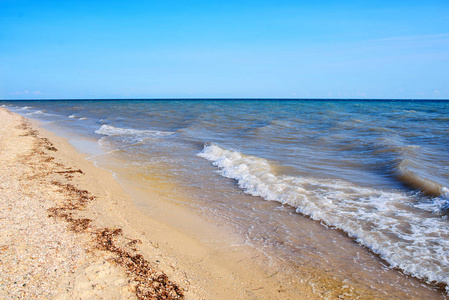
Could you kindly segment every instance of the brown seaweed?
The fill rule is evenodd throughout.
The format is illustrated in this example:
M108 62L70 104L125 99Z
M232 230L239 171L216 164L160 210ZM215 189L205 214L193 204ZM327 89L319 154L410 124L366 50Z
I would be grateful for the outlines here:
M95 197L87 191L79 188L72 184L54 180L54 176L64 176L66 180L71 180L74 173L85 174L79 169L73 170L64 166L63 164L54 162L54 158L44 151L58 151L47 138L39 137L39 132L33 129L28 121L24 120L18 128L26 132L20 136L33 136L36 140L33 152L23 158L24 164L33 165L33 174L28 178L35 178L41 181L51 175L53 180L49 180L52 185L59 187L59 192L64 193L63 201L56 206L48 209L48 216L62 219L69 223L69 229L77 233L91 234L96 249L113 254L112 261L122 268L135 284L135 293L138 299L184 299L184 292L178 285L170 281L165 273L157 270L141 254L137 253L135 246L142 241L125 237L121 229L97 228L91 219L76 216L85 209L89 202L93 201ZM120 246L117 240L118 235L131 241Z

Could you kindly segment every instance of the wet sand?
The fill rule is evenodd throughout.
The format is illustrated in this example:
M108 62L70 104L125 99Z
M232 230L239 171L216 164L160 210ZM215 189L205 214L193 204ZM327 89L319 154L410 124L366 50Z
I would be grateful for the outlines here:
M198 242L192 235L151 218L136 209L131 199L114 179L110 172L98 168L83 155L79 153L64 139L33 124L29 120L0 107L0 129L2 138L0 152L0 202L1 259L0 264L0 293L5 299L26 298L48 298L67 299L82 298L125 299L157 297L172 299L180 298L195 299L264 299L287 298L313 298L312 290L306 286L286 290L279 281L269 277L265 268L252 262L254 250L238 248L239 252L228 249L211 248ZM183 210L171 209L171 218L189 218L200 223L194 216L187 214L179 215ZM225 238L226 233L220 233L218 228L209 225L208 234Z

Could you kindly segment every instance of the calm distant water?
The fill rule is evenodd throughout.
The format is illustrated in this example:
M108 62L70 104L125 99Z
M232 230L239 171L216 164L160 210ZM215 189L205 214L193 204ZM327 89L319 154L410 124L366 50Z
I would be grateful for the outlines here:
M250 239L257 240L274 225L282 227L282 239L287 243L295 239L295 223L284 221L277 210L264 211L264 206L257 205L265 200L293 207L297 213L322 222L323 226L340 229L359 243L377 254L392 267L400 268L404 273L429 281L449 284L449 141L449 101L242 101L234 100L128 101L65 101L3 102L5 106L22 115L38 119L96 142L103 151L102 156L119 160L122 166L109 166L122 178L142 187L150 184L148 179L175 182L191 200L186 205L201 213L218 216L231 223ZM265 220L261 228L256 226L257 220ZM271 239L279 238L276 233L271 233Z

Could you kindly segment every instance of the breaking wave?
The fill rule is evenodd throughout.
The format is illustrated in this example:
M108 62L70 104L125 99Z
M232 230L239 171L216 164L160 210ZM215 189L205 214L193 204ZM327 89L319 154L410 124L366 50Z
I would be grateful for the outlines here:
M123 128L115 127L111 125L102 125L99 129L94 132L101 135L110 136L127 136L143 138L148 137L160 137L172 135L175 133L173 132L168 132L148 130L142 130Z
M342 230L362 244L378 254L393 267L400 268L406 273L428 281L449 285L449 233L446 220L438 216L431 215L428 210L413 204L413 196L402 192L380 190L358 186L346 181L335 179L330 180L295 176L277 176L268 160L258 157L245 155L237 151L227 150L213 144L204 146L203 151L197 155L205 158L218 168L222 176L236 180L238 186L248 194L261 197L266 200L275 201L295 207L298 212L331 226ZM436 198L437 204L429 202L430 206L441 205L443 200Z

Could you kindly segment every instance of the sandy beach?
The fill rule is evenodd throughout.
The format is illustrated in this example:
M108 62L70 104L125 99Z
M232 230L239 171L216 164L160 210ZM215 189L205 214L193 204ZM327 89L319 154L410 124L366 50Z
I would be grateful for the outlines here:
M0 293L4 299L24 298L31 299L150 299L277 299L281 294L283 298L309 298L317 295L308 284L291 279L283 284L284 277L271 273L268 265L262 267L254 250L240 247L236 250L228 249L221 251L219 246L211 248L199 242L192 235L150 218L135 208L130 198L109 172L96 167L65 140L41 128L22 117L2 108L0 112L0 133L2 137L0 147L0 202L1 259L0 266ZM171 208L171 217L188 219L199 228L205 228L203 222L181 209ZM210 226L205 231L212 236L226 237L226 233Z
M0 242L1 258L1 296L7 299L21 298L88 299L96 298L109 299L128 299L153 297L172 298L183 298L183 292L177 285L169 281L164 273L157 270L135 251L134 245L141 242L123 235L119 226L104 227L104 223L94 216L100 212L90 209L90 202L105 195L95 195L78 187L81 182L80 178L90 176L64 160L64 147L59 144L57 148L25 119L2 109L0 113L1 126L1 201L2 205L0 226L2 234ZM88 165L83 165L84 171Z

